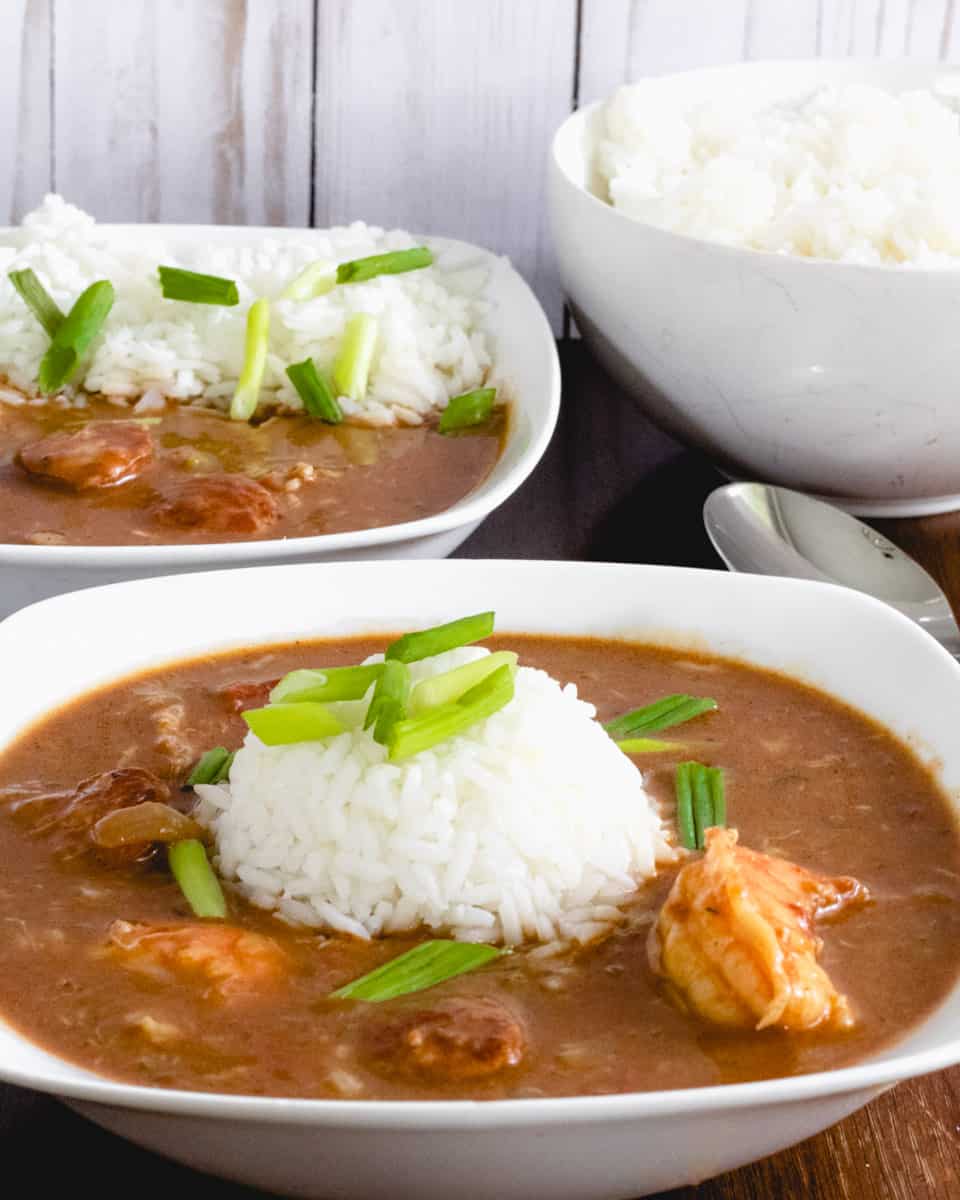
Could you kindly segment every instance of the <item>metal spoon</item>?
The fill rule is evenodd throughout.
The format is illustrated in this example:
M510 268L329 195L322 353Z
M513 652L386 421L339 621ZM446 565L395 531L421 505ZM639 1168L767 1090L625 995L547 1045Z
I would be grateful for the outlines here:
M872 528L831 505L792 490L756 483L735 483L718 488L706 500L703 512L705 528L718 554L731 570L830 582L856 589L881 599L915 621L956 656L960 656L960 631L942 589L921 565Z

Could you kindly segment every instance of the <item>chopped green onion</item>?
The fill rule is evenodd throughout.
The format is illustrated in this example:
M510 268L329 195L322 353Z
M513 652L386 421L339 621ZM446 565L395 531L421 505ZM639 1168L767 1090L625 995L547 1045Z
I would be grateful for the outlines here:
M382 672L376 683L364 724L365 728L374 727L374 739L381 744L388 745L393 726L405 716L411 685L409 670L405 663L395 660L383 662Z
M387 660L395 659L408 663L435 656L446 651L476 642L490 636L494 630L495 612L489 611L466 617L428 629L403 635L388 647L385 654Z
M246 711L241 714L250 729L265 745L283 745L322 739L342 732L343 727L338 719L321 703L297 701Z
M309 300L327 293L333 289L337 282L337 274L335 266L327 260L316 260L303 269L287 286L279 295L279 300L304 301Z
M704 713L717 710L716 700L679 694L669 696L644 707L633 710L605 724L606 731L616 740L631 735L657 732L685 722Z
M103 280L90 285L78 298L58 329L40 363L38 379L40 391L45 394L57 391L67 382L101 328L114 303L114 288L109 281Z
M333 367L333 381L338 395L343 395L357 401L362 400L366 394L369 376L378 335L378 323L375 317L366 313L356 313L348 319L342 342Z
M677 803L677 820L681 844L687 849L704 849L706 830L712 827L726 825L726 809L723 772L719 767L708 767L693 760L677 764L675 783Z
M433 255L429 248L421 246L414 248L375 255L342 263L337 268L335 281L339 284L362 282L380 275L402 273L427 267L434 263Z
M724 772L719 768L711 768L709 772L709 779L713 811L713 819L712 824L717 827L726 827L726 804Z
M697 764L691 772L691 777L693 796L693 811L697 845L701 850L704 846L704 832L714 824L712 798L707 768Z
M477 705L489 706L492 701L499 698L501 701L490 711L495 711L506 703L514 695L514 665L507 662L470 689L456 702L459 707L466 708Z
M286 367L286 373L301 399L306 412L311 416L331 424L340 424L343 419L343 413L328 382L318 371L312 359L308 357L305 361Z
M693 810L693 791L690 771L691 763L684 762L677 765L675 779L678 829L681 845L689 851L698 848Z
M514 671L511 665L505 664L462 696L459 701L432 709L420 715L398 721L392 728L389 743L389 759L395 761L411 757L460 733L504 707L514 696Z
M474 686L505 664L515 668L518 660L518 654L507 651L498 651L434 677L422 680L414 687L410 700L411 715L445 704L455 702Z
M159 266L158 270L163 298L172 300L219 306L236 306L240 300L237 285L234 281L220 277L167 266Z
M271 704L299 701L329 702L361 699L380 676L383 670L382 664L330 668L300 669L286 674L273 689L269 697Z
M198 784L207 784L215 782L220 771L227 759L231 759L233 755L223 746L209 750L203 754L194 767L186 781L188 786L194 786Z
M244 362L242 371L231 403L230 417L235 420L249 420L256 410L267 357L270 320L269 302L265 299L258 299L251 306L247 317Z
M450 399L440 418L439 425L439 433L444 434L483 423L489 418L493 408L496 396L496 388L481 388Z
M42 326L50 338L54 337L66 318L57 304L47 292L35 272L30 267L18 270L9 272L8 277L21 298Z
M660 752L679 749L683 743L646 738L633 738L616 741L618 746L624 753L629 755Z
M172 844L168 851L168 860L172 872L195 916L203 918L225 918L227 914L226 902L218 879L209 863L204 846L199 840L190 839Z
M489 945L445 940L433 940L421 944L331 993L333 998L380 1002L424 990L484 965L505 953L503 949Z
M224 761L211 782L215 784L222 782L228 778L237 752L232 750Z
M405 707L397 700L386 698L381 701L376 710L376 719L373 729L373 736L375 741L382 745L388 746L390 742L395 725L405 717Z

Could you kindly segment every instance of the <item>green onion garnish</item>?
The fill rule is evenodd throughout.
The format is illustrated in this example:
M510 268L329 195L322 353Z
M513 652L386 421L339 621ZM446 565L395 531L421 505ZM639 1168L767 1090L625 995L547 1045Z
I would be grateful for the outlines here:
M305 411L311 416L331 424L340 424L343 419L343 413L328 382L318 371L313 360L309 358L302 362L286 367L286 373L301 399Z
M445 704L455 702L481 681L505 664L515 668L518 660L516 652L498 651L434 677L422 680L414 687L410 700L410 711L412 715Z
M678 749L682 747L682 743L646 738L631 738L617 741L618 747L625 753L629 755L660 752Z
M481 388L450 399L440 418L439 425L439 433L444 434L483 423L489 418L493 408L496 396L496 388Z
M340 284L362 282L380 275L402 273L427 267L434 261L432 252L427 247L421 246L414 248L375 255L342 263L337 267L336 282Z
M188 786L193 786L197 784L207 784L215 782L222 768L228 759L232 759L232 754L223 746L209 750L203 754L194 767L186 781Z
M331 993L332 998L381 1002L404 995L425 990L445 981L473 970L495 959L505 953L503 949L489 945L445 940L433 940L421 944Z
M211 781L214 784L222 782L228 778L236 755L236 751L231 751L228 755Z
M378 323L375 317L366 313L356 313L348 319L340 349L333 366L333 381L338 395L343 395L357 401L362 400L366 394L369 376L378 335Z
M463 695L457 702L440 706L419 715L399 721L393 725L389 741L389 757L392 762L408 758L456 735L501 709L514 697L514 668L509 664L505 664Z
M388 745L394 725L405 717L411 684L409 670L405 663L394 659L383 662L382 672L376 683L364 724L364 728L374 727L374 739L381 744Z
M681 844L688 850L703 849L705 843L704 836L708 828L726 825L726 809L723 770L717 767L708 767L693 760L677 764L675 782L677 806L677 821Z
M697 842L693 810L693 796L692 783L689 769L692 764L684 762L676 765L675 786L677 810L677 821L680 843L685 849L692 850L697 849Z
M114 288L109 281L103 280L90 285L78 298L58 329L40 363L38 377L40 391L45 394L56 392L67 382L101 328L114 303Z
M283 745L322 739L342 732L343 727L338 719L321 703L300 701L244 711L241 715L254 734L266 745Z
M163 298L172 300L219 306L236 306L239 301L237 284L229 279L168 266L159 266L158 270Z
M337 274L335 266L327 260L317 260L303 269L278 296L279 300L304 301L318 297L331 291L337 282Z
M713 825L717 827L726 827L726 804L724 775L721 768L711 768L710 785L713 808Z
M713 804L707 769L698 764L691 772L693 813L695 827L697 846L702 849L704 845L704 831L713 825Z
M261 298L252 303L247 317L244 362L241 374L231 403L230 417L235 420L249 420L256 409L266 362L270 321L269 301Z
M226 902L218 879L209 863L203 844L197 840L191 839L172 844L168 850L168 861L172 872L195 916L203 918L225 918L227 914Z
M8 277L19 295L50 337L54 337L66 318L57 304L47 292L35 272L30 267L9 272Z
M428 629L403 635L388 647L385 654L387 660L395 659L408 663L435 656L446 651L476 642L490 636L494 630L495 613L491 611L466 617Z
M717 710L716 700L679 694L669 696L644 707L633 710L605 724L606 731L617 740L633 735L657 732L674 726L707 712Z
M329 702L361 699L380 676L383 670L382 663L344 667L294 670L283 677L270 693L270 704L285 703L296 701Z

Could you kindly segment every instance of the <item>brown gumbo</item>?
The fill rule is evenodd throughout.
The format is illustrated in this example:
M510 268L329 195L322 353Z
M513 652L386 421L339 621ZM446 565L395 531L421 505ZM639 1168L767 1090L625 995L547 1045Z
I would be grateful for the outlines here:
M331 992L435 933L364 941L292 927L250 906L229 887L227 921L196 920L167 869L163 846L110 845L111 814L131 805L167 803L171 838L196 835L185 778L199 755L211 746L238 747L246 731L238 711L265 701L266 683L301 665L355 663L383 644L352 641L278 646L177 665L115 684L72 703L23 734L0 758L0 923L0 1011L12 1024L59 1054L109 1076L151 1085L265 1095L338 1098L536 1097L698 1086L829 1069L858 1059L899 1038L944 998L957 976L960 939L960 838L946 800L931 776L905 747L864 716L788 679L724 660L608 641L514 637L492 640L563 680L573 680L606 718L660 696L694 691L717 698L719 709L683 727L683 749L636 759L671 822L675 763L682 756L725 768L728 826L740 840L715 830L709 850L668 869L637 895L619 929L594 944L553 954L528 946L428 990L381 1003L330 999ZM693 908L724 853L746 881L756 880L767 909L784 908L777 929L796 962L833 982L833 1019L799 1031L781 1023L725 1025L709 1018L718 997L700 995L681 978L692 943L670 942L670 927L690 932ZM223 470L242 470L242 438L272 440L270 427L226 426L227 441L217 440L218 420L183 411L155 437L155 462L175 450L225 456ZM70 529L118 528L130 518L94 501ZM368 435L383 454L372 470L394 471L406 434ZM294 422L311 454L322 443L343 467L349 452L329 430L314 444L312 431ZM10 508L26 537L30 504L25 496ZM31 488L8 462L3 487ZM434 435L422 430L408 434L424 455ZM170 476L193 478L186 466L169 467ZM660 975L651 930L660 935ZM480 459L481 438L466 443ZM132 487L155 487L143 474ZM52 504L42 522L55 528Z
M160 413L140 415L95 397L84 408L51 403L0 406L0 542L46 545L91 545L108 546L199 543L305 537L415 521L450 507L484 481L498 458L504 431L504 411L497 408L485 423L443 436L434 423L411 428L371 428L348 424L332 425L300 415L276 415L257 423L234 421L214 410L170 404Z

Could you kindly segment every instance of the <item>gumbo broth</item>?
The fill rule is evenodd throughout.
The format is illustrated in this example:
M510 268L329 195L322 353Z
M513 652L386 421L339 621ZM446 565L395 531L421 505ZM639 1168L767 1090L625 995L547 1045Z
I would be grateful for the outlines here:
M444 436L432 425L375 428L347 424L329 425L302 415L276 415L256 424L231 420L222 413L201 407L169 405L160 413L138 416L103 399L92 399L82 408L49 403L0 406L0 543L110 546L201 543L305 537L409 522L443 511L480 485L497 462L505 431L505 411L497 408L485 423Z
M830 875L853 875L869 889L870 901L818 923L824 968L849 1001L856 1021L845 1032L726 1031L684 1012L650 968L650 930L678 871L673 865L639 891L615 933L584 948L519 948L480 969L420 993L377 1004L331 1000L331 992L435 933L364 941L292 927L251 906L228 887L229 926L255 936L243 945L251 963L267 938L265 977L276 967L278 986L231 998L197 960L183 970L139 970L103 949L114 922L170 924L192 916L164 863L109 865L56 853L58 829L43 837L24 818L25 800L115 769L145 768L180 791L192 764L210 745L238 746L247 730L237 711L264 701L268 682L299 666L350 664L383 647L383 641L304 642L188 662L126 680L82 698L34 726L0 757L0 920L8 932L0 942L0 1014L53 1052L109 1076L147 1085L263 1095L351 1099L563 1096L711 1085L829 1069L853 1062L898 1039L943 999L957 978L960 937L960 841L954 816L933 778L906 747L864 716L803 685L740 663L613 641L513 636L488 643L520 651L521 662L574 682L605 718L666 694L700 691L717 699L719 710L667 735L682 745L638 760L669 824L673 819L674 763L690 756L726 769L728 820L744 845ZM405 1058L421 1027L442 1018L448 1031L435 1060ZM457 1022L466 1022L469 1055L458 1054Z

